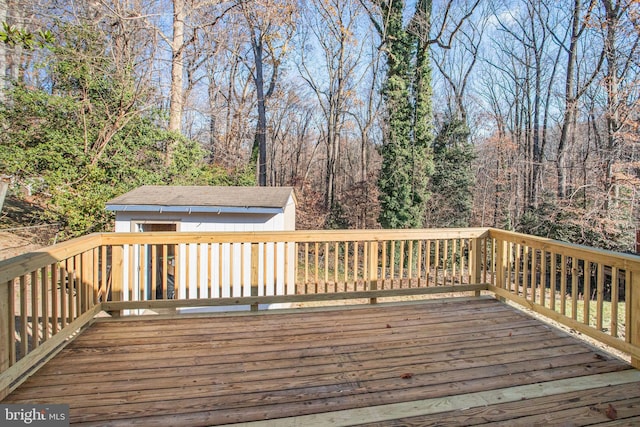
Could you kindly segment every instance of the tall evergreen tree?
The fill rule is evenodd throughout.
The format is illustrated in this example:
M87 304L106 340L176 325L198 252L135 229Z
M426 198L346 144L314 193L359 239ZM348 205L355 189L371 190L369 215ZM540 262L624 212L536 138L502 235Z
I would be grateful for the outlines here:
M406 26L403 21L405 5L403 1L380 1L381 14L384 18L377 27L383 40L387 64L387 76L382 92L386 107L386 127L383 144L380 149L383 160L379 180L381 211L379 221L384 228L415 228L423 225L426 203L429 197L427 188L429 179L433 171L433 164L431 148L433 141L431 71L429 59L429 32L431 9L431 1L419 0L412 18Z
M475 157L475 151L469 140L470 131L465 121L457 118L450 118L442 126L434 142L434 163L435 169L430 184L432 196L427 215L427 227L469 227L473 204L474 175L471 164Z

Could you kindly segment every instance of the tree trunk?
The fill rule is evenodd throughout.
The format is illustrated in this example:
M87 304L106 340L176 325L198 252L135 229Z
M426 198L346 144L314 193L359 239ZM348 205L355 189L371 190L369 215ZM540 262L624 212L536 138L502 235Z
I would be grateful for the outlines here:
M605 210L615 206L615 184L613 174L614 165L616 161L618 146L619 114L618 110L620 103L619 92L616 39L616 29L619 20L618 15L619 4L614 5L612 0L602 0L606 13L606 24L605 47L607 66L605 78L605 85L607 92L607 105L606 122L607 140L605 157L604 161L605 183L605 189L607 196Z
M2 211L5 199L8 189L8 183L3 181L0 181L0 214Z
M255 62L255 70L254 81L256 86L257 96L258 118L256 132L255 143L258 153L258 184L261 186L267 186L266 155L266 110L264 88L263 65L263 43L260 37L254 34L252 37L252 46Z
M328 211L333 208L335 204L334 198L336 171L336 159L335 148L337 144L336 139L337 139L336 130L334 125L335 117L332 112L334 106L329 106L330 114L328 124L327 147L327 159L325 185L325 207Z
M572 17L572 26L570 42L567 59L567 67L565 85L565 108L563 121L557 155L557 176L558 180L557 187L557 195L559 199L565 198L567 187L566 156L566 152L570 129L573 119L575 115L576 103L574 87L574 78L576 59L576 50L580 20L581 0L575 0Z
M336 81L337 87L334 93L331 93L328 100L329 105L328 124L328 133L327 168L325 207L329 209L335 208L336 202L336 178L340 153L340 145L341 121L343 113L342 108L343 100L343 96L344 46L341 45L340 50Z
M0 43L0 103L6 103L6 96L5 92L8 87L5 80L7 76L7 71L8 53L6 47L4 43ZM6 22L7 12L7 0L0 0L0 22Z
M3 45L4 56L0 58L3 61L7 61L2 65L3 73L0 78L7 79L7 83L10 84L13 82L22 82L24 79L24 72L22 64L23 47L21 43L17 43L8 49ZM20 3L11 0L7 1L3 0L0 6L4 14L2 22L6 22L10 25L15 25L20 28L24 28L23 15L23 7Z
M216 114L216 107L215 109L217 95L218 91L218 87L213 79L211 79L208 86L209 98L210 111L209 112L209 143L210 147L209 156L209 162L214 163L217 159L216 157L219 143L218 139L217 126L218 126Z
M173 14L173 37L171 46L172 50L170 102L169 122L168 131L180 133L181 129L183 102L183 56L184 34L185 7L184 0L173 0L174 13ZM172 158L174 141L169 141L167 145L166 158L166 164L171 163Z
M530 207L537 208L538 204L538 194L540 186L540 178L542 163L543 152L542 147L542 142L540 138L540 119L541 97L541 75L542 71L540 62L541 60L538 52L536 52L535 57L536 64L535 71L536 73L534 82L534 88L535 92L534 96L533 131L533 139L532 150L533 158L532 167L531 190Z

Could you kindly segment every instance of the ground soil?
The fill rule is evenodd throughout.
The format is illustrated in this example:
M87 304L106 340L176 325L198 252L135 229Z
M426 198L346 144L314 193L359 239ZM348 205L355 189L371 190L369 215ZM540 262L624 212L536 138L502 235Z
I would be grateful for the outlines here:
M6 259L25 253L35 251L43 246L27 238L7 232L0 232L0 260Z
M6 259L47 246L54 242L56 234L59 228L57 224L48 224L42 219L44 210L37 202L26 197L19 197L8 195L5 200L0 216L0 260Z

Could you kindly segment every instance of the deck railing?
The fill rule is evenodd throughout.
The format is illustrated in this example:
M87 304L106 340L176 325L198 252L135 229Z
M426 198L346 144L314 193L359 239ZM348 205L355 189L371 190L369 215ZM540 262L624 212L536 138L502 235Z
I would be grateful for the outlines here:
M114 274L110 298L102 298L104 308L111 311L151 309L208 305L250 304L264 303L322 300L359 297L376 298L376 291L381 295L422 293L425 288L479 284L480 257L473 258L476 241L489 237L486 229L452 229L448 230L409 230L397 231L381 230L195 234L185 233L116 233L102 235L102 244L111 255L110 265Z
M485 281L491 284L489 288L499 297L508 299L561 323L575 330L632 356L632 363L640 368L640 257L636 256L591 248L528 235L491 229L486 244L486 255L489 266L485 271L491 272Z
M103 311L113 316L135 314L145 310L172 310L191 307L241 305L257 309L260 304L304 302L362 298L373 303L379 298L434 293L491 291L500 298L511 300L629 354L637 367L640 359L640 257L599 250L495 229L471 229L318 231L247 233L106 233L90 235L35 252L0 262L0 399L30 372Z

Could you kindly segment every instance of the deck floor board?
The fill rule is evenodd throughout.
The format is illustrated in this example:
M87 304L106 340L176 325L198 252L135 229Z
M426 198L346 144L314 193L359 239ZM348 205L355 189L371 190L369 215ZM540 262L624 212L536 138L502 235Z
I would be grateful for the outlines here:
M361 424L357 427L387 427L397 425L402 425L407 427L441 425L444 418L448 426L474 426L491 425L495 426L500 424L529 426L536 425L566 425L577 426L612 421L606 414L610 404L614 408L615 414L610 411L610 415L620 421L640 416L640 396L629 400L628 396L638 396L640 386L635 383L612 386L532 399L524 399L503 404L418 417L404 418L383 422ZM519 418L515 418L513 414L518 414Z
M420 303L331 308L288 312L187 317L106 321L93 324L2 403L70 403L72 423L103 425L207 425L258 422L275 419L274 426L299 417L319 415L330 421L332 413L445 398L562 380L569 380L604 374L636 372L624 362L497 300L486 298L437 300ZM640 380L626 384L565 393L461 410L376 420L362 425L467 425L493 423L549 424L549 416L560 423L595 421L608 423L640 416ZM617 409L617 419L607 418L607 404ZM360 424L362 420L354 419L346 424Z

